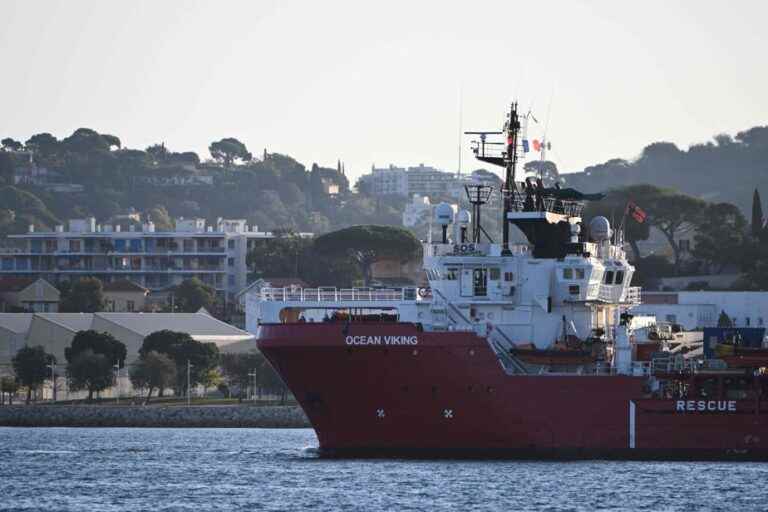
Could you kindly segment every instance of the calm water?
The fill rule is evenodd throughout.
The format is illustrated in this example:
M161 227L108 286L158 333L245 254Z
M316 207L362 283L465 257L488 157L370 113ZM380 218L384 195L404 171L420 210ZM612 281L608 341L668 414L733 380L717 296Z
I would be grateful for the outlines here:
M110 510L148 511L179 510L493 510L768 510L768 464L714 463L561 462L345 460L322 460L315 455L316 440L312 430L224 429L22 429L0 428L0 510L34 510L57 511Z

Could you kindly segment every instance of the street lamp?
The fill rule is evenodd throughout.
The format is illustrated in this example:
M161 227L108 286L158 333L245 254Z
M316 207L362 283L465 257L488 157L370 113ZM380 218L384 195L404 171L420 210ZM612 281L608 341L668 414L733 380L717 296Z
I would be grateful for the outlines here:
M249 373L248 372L248 376L253 378L252 397L253 400L256 401L256 380L257 374L256 369L253 369L253 371Z
M188 408L190 406L191 396L191 370L192 366L190 361L188 358L187 363L187 404Z
M51 364L47 365L46 366L51 369L52 392L52 396L53 402L57 402L56 389L56 378L55 371L56 365L55 360L51 360Z
M119 405L120 389L120 380L119 382L120 374L120 365L118 360L117 362L114 366L113 364L113 368L115 368L116 374L115 386L116 388L116 405Z

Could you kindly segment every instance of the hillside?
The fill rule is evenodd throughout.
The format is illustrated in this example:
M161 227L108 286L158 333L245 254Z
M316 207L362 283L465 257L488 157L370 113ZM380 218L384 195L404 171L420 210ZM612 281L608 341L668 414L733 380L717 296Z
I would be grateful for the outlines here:
M30 224L48 228L68 218L94 216L101 222L132 208L149 214L159 227L168 227L171 217L203 217L211 221L218 217L242 218L264 230L283 228L320 233L357 224L400 224L406 198L391 197L377 198L352 191L341 161L333 168L313 164L308 168L289 156L265 151L255 157L239 140L229 137L210 143L210 159L204 161L194 152L173 152L160 143L141 150L123 148L118 137L83 127L61 141L47 133L35 134L25 142L3 139L0 158L0 233L20 233ZM685 151L666 141L647 145L634 161L615 159L587 168L582 172L558 175L555 166L544 162L547 183L558 179L582 192L597 192L643 182L675 189L714 202L736 203L745 214L749 212L753 189L768 189L768 127L755 127L732 136L718 134L712 142L694 145Z
M587 192L600 192L617 187L647 183L661 187L670 188L714 202L725 202L736 204L744 214L749 214L753 192L756 187L761 190L768 190L768 126L760 126L737 133L735 137L723 134L715 136L713 142L692 145L688 150L682 150L672 143L658 142L646 146L636 160L613 159L604 163L588 167L582 172L562 175L568 186Z

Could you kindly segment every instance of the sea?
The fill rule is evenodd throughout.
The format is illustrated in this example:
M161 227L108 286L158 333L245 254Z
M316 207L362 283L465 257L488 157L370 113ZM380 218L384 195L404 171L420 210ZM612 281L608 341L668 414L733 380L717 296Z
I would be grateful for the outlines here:
M0 428L0 511L196 511L219 510L272 511L315 510L382 511L403 510L504 510L584 511L601 510L633 511L768 510L768 464L748 463L574 461L570 462L364 459L335 460L318 457L315 433L308 429Z

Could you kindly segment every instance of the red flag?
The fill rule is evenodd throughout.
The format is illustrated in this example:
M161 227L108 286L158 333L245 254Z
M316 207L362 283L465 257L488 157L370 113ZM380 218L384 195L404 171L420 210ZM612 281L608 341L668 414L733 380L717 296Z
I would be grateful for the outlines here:
M539 151L542 149L542 145L540 141L537 139L532 140L533 144L534 151Z
M629 213L638 223L642 223L646 220L647 216L646 212L643 210L633 202L629 201L627 204L626 213Z

